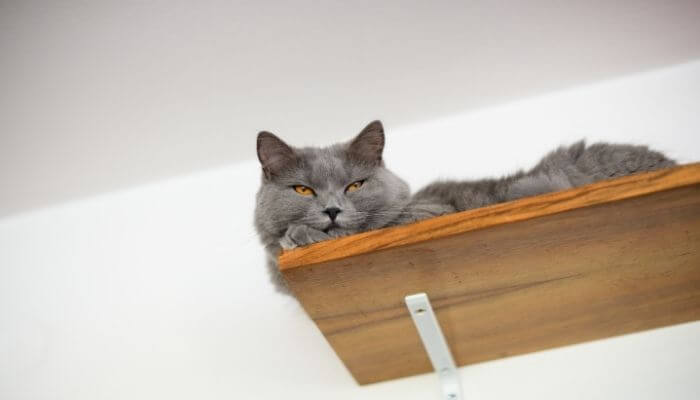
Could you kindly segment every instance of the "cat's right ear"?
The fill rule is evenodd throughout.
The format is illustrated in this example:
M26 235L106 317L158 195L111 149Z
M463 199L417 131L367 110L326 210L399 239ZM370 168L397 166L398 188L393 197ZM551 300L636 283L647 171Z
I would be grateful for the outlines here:
M269 179L296 164L297 158L294 150L279 138L270 132L262 131L257 135L257 154L263 170L265 177Z

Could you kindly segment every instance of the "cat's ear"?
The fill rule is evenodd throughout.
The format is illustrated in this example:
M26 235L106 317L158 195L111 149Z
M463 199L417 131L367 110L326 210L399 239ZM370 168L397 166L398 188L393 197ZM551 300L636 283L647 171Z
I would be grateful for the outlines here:
M296 164L297 160L296 154L292 148L279 138L270 132L262 131L257 135L257 154L264 173L268 179L291 167Z
M379 165L382 160L382 156L385 140L383 127L381 121L375 120L367 125L351 142L348 149L348 154L355 160L373 165Z

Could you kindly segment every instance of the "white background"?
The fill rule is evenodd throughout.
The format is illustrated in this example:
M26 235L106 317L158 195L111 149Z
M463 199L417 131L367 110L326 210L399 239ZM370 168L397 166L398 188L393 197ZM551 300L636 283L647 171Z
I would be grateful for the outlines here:
M267 280L262 251L252 229L252 210L260 173L254 159L235 164L81 200L0 220L0 398L5 399L320 399L437 399L436 378L426 375L362 387L357 386L319 332L293 299L275 293ZM437 177L473 177L496 175L533 164L547 149L583 138L650 144L683 162L700 161L700 65L698 61L452 116L396 127L388 124L386 163L415 187ZM467 399L696 399L700 389L700 323L693 323L461 368ZM354 135L362 126L342 126L345 138Z
M413 0L147 0L1 0L0 5L0 217L70 200L251 159L257 131L269 130L308 144L337 141L370 119L380 118L394 128L596 81L700 59L700 0L592 0L580 1L540 0L497 1Z

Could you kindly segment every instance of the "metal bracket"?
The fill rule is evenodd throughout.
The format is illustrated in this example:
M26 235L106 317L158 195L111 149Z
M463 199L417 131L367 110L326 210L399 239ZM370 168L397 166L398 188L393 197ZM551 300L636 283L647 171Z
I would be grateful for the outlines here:
M427 295L424 293L410 295L405 297L405 302L434 369L438 374L440 381L444 400L463 400L461 384L457 370L452 356L436 318Z

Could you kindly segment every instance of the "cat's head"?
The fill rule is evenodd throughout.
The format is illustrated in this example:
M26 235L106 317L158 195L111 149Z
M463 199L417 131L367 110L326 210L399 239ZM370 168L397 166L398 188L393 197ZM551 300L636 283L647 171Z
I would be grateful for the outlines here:
M382 123L374 120L351 141L322 148L294 148L269 132L260 132L257 139L257 152L263 171L262 182L257 198L255 217L257 228L264 233L282 236L290 224L303 224L329 233L338 232L352 233L384 226L396 217L409 198L409 188L405 182L384 167L382 156L385 141Z

